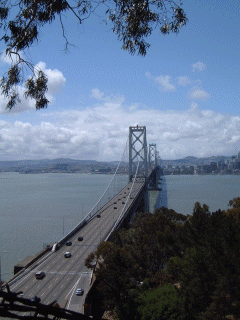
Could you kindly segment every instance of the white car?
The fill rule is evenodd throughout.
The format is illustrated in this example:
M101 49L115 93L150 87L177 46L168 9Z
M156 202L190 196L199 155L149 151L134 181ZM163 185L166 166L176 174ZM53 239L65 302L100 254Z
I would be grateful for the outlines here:
M78 288L76 291L76 295L79 296L83 295L84 294L84 290L82 288Z

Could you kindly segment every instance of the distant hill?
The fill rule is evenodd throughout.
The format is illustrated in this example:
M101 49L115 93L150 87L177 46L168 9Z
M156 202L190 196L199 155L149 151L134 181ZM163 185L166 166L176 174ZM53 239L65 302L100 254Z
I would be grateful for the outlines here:
M60 172L65 172L69 173L78 172L100 172L104 173L104 172L108 173L114 171L118 164L116 161L112 162L99 162L95 160L75 160L67 158L60 158L56 159L29 160L7 161L0 161L0 172L8 172L31 173L37 173ZM125 162L126 163L122 163L121 167L126 167L129 165Z
M212 162L217 162L221 160L226 161L226 160L231 158L232 157L222 156L214 156L202 158L192 157L194 156L189 156L182 159L170 160L161 160L161 162L163 166L170 165L176 166L177 165L192 165L209 164Z
M98 162L94 160L75 160L67 158L59 158L57 159L52 159L32 160L26 160L6 161L0 161L0 169L3 168L7 168L23 166L46 166L60 164L71 164L75 163L82 164L94 164Z
M68 172L105 172L109 173L115 170L119 163L117 161L107 162L99 162L95 160L76 160L68 158L59 158L55 159L29 160L3 161L0 161L0 172L14 172L27 173ZM172 160L161 160L161 165L164 166L170 165L175 166L184 166L204 164L209 164L212 162L217 162L221 160L225 161L231 157L223 156L215 156L203 158L199 158L191 156L189 156L182 159ZM129 163L125 162L121 164L121 168L127 168Z

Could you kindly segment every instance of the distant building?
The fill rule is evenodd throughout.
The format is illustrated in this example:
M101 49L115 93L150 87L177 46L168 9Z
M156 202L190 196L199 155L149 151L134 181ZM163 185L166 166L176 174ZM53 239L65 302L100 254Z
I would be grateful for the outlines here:
M217 171L218 167L217 169L217 163L215 162L211 162L210 167L212 172L213 172Z

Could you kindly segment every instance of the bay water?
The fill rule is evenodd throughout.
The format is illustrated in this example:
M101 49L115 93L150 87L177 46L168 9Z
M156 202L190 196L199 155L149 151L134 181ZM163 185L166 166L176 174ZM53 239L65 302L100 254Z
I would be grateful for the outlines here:
M60 173L34 174L0 173L0 251L2 279L7 280L13 276L13 267L27 256L31 256L42 250L45 245L59 240L80 222L96 203L111 180L112 175L96 174L70 174ZM192 213L194 205L197 201L208 205L210 210L227 209L229 200L240 195L240 176L234 175L173 175L163 177L161 192L151 191L150 196L152 203L157 200L157 206L165 206L174 210L179 213L188 214ZM118 189L123 187L128 181L128 175L118 176Z

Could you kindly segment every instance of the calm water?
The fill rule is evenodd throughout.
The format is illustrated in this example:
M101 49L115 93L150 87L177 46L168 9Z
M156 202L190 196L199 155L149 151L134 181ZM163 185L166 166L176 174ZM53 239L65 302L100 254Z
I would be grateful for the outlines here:
M33 255L42 249L44 245L58 240L75 226L82 218L95 204L111 180L111 175L64 174L30 174L24 175L16 173L0 173L0 180L1 195L0 200L0 253L3 279L7 281L13 274L13 266L26 257ZM220 209L226 209L229 200L240 195L240 176L226 176L166 176L162 193L158 199L158 204L166 206L184 214L191 214L196 201L209 205L211 212ZM118 187L123 187L127 182L128 176L119 176ZM152 198L159 196L152 192Z

